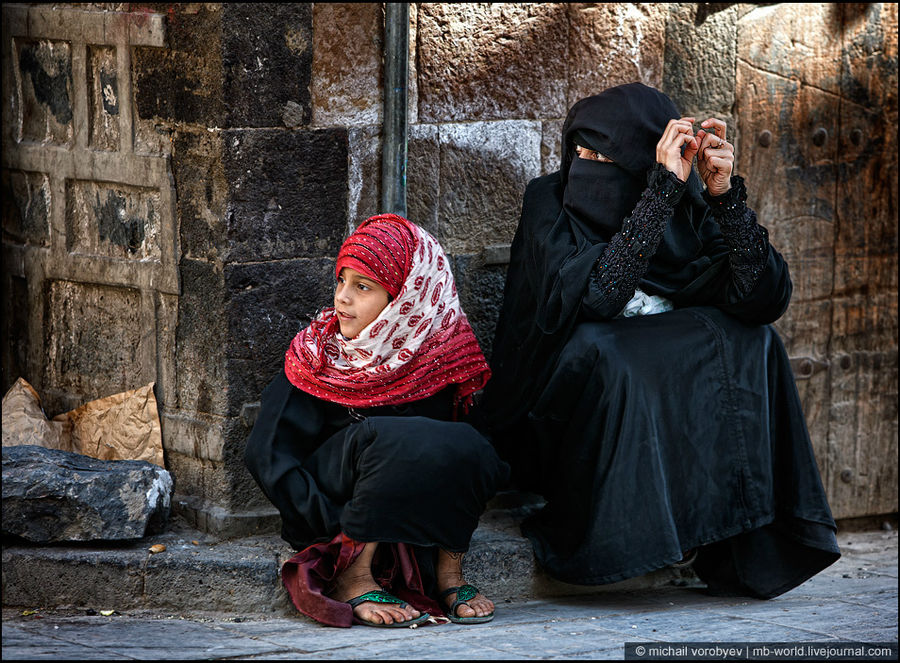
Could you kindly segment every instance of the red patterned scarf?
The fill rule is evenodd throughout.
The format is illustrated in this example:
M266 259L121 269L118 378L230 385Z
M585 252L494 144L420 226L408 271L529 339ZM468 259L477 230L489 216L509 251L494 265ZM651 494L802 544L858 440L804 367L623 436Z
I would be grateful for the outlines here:
M436 239L423 229L397 215L385 214L368 218L344 243L338 256L336 275L345 267L350 267L380 283L392 295L392 299L375 320L351 340L341 336L334 307L327 307L293 339L286 353L285 372L288 379L299 389L319 398L346 406L364 408L405 403L426 398L452 384L456 384L455 404L470 405L472 394L485 385L490 376L490 370L468 321L460 306L448 259Z

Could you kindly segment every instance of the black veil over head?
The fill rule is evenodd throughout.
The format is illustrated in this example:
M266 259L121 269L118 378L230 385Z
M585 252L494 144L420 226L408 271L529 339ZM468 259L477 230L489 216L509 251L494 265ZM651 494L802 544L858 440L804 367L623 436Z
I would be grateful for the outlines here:
M560 179L564 190L563 207L569 218L573 234L592 243L606 242L621 229L624 218L631 214L647 184L648 171L656 164L656 146L669 121L680 117L679 111L668 96L641 83L631 83L611 88L597 95L582 99L572 106L564 123L562 135ZM705 207L701 194L702 186L696 173L692 170L687 182L687 189L661 240L643 285L652 293L672 297L697 275L697 265L692 265L704 245L700 225ZM614 163L598 162L577 157L575 144L598 152L611 159Z
M576 155L574 149L575 144L600 152L634 177L644 179L647 171L655 162L655 148L669 120L679 118L680 114L671 99L659 91L640 83L630 83L608 89L599 94L582 99L574 104L569 111L562 130L562 145L561 172L564 186L569 168Z

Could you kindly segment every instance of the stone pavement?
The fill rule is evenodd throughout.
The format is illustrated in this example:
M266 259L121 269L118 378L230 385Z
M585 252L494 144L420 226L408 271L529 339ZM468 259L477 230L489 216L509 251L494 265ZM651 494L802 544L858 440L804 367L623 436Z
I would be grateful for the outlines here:
M177 611L119 610L108 616L100 615L103 605L53 610L6 606L3 611L2 659L376 659L623 659L627 643L700 643L732 646L741 658L747 658L742 642L769 647L770 659L796 660L796 647L782 656L774 643L802 643L813 660L824 660L827 646L868 642L868 649L854 660L897 660L898 622L898 537L896 529L839 533L843 556L838 562L791 592L770 601L708 596L696 581L679 580L572 596L537 596L504 600L504 596L492 595L498 607L495 621L474 627L449 624L423 626L414 630L355 627L348 629L326 628L298 614ZM690 651L670 649L674 659L695 659ZM888 643L886 656L871 648L877 643ZM639 659L633 644L629 650Z
M223 540L188 527L183 520L173 518L164 533L126 542L101 542L40 545L4 540L3 553L3 606L86 608L99 605L105 609L166 611L183 614L197 609L244 614L250 612L290 617L296 613L279 577L282 564L296 553L276 533ZM530 544L518 530L522 518L541 503L515 492L497 496L480 520L464 562L466 579L491 597L520 598L628 590L685 583L697 579L690 570L663 569L613 585L589 589L554 581L538 568ZM150 549L165 547L163 552L151 554Z

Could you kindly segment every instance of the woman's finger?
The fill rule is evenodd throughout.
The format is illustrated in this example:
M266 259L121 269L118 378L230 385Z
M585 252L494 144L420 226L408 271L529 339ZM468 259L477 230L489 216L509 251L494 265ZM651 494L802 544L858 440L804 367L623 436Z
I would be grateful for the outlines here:
M694 143L695 139L691 134L685 133L679 133L672 137L672 138L664 148L664 152L674 157L681 158L681 151L684 146L690 143Z
M693 118L682 118L680 119L673 119L669 121L661 137L670 139L678 133L692 132Z
M717 135L716 133L708 132L701 130L698 134L698 136L702 136L701 140L705 142L709 146L716 147L720 147L724 146L727 142L724 138Z
M724 140L719 138L713 134L705 134L700 141L700 158L705 160L709 156L726 156L734 153L734 146Z
M688 140L693 140L694 136L690 124L683 124L673 123L667 129L660 142L660 146L667 150L677 145L679 149Z
M703 154L704 158L725 158L733 160L734 156L733 148L729 148L728 143L719 148L709 148L703 149Z
M684 160L690 163L699 152L700 147L700 143L696 136L692 136L686 144L682 157Z
M712 157L709 161L710 165L717 170L721 171L724 170L730 170L733 166L733 160L729 158L719 157Z
M711 129L719 138L725 139L727 135L727 125L723 120L716 118L709 118L701 123L701 127L708 130Z

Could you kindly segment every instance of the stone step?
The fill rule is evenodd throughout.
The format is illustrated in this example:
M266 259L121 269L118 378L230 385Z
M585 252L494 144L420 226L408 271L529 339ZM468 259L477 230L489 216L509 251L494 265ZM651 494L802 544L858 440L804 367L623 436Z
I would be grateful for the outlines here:
M2 557L3 606L46 609L65 608L124 611L129 610L172 611L182 613L211 612L287 615L297 614L280 580L280 565L296 553L275 534L221 541L195 530L176 517L165 533L125 543L34 545L20 540L4 542ZM538 568L530 544L519 532L518 523L533 505L504 508L496 503L484 513L465 559L466 578L494 600L616 591L674 584L683 585L696 581L689 570L663 569L650 574L611 585L584 587L554 581ZM150 547L161 543L166 551L151 554Z

